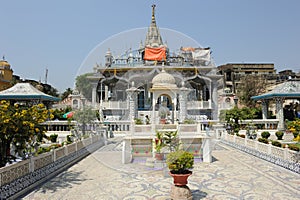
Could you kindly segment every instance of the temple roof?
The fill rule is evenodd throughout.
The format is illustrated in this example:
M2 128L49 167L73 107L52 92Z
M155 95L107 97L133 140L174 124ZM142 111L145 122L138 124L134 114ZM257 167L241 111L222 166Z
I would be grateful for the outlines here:
M158 74L152 79L152 90L163 89L177 89L176 81L174 77L171 74L167 73L163 68L162 71Z
M256 100L264 99L268 99L277 97L292 98L300 98L300 81L291 80L283 83L274 88L273 90L264 94L257 96L250 97L253 99Z
M151 23L146 36L145 45L147 47L159 47L163 46L163 44L161 36L158 28L156 24L155 15L155 9L156 5L152 5L152 16Z
M58 101L61 99L44 93L40 91L29 83L17 83L12 87L6 90L0 92L0 99L3 100L33 100L52 101Z

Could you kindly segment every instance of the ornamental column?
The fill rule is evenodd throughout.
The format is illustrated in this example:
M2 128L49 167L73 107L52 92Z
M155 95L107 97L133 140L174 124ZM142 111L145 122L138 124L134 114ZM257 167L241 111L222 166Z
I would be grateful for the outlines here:
M151 128L153 132L155 130L156 118L155 114L156 114L155 110L156 102L157 98L156 100L156 95L157 94L153 93L152 98L152 108L151 121L150 121L152 125Z
M187 96L190 91L191 90L185 87L182 87L179 92L179 105L180 107L179 112L179 116L178 118L180 123L184 121L186 119L187 115Z
M283 105L283 98L275 98L276 104L276 119L278 119L279 120L277 129L280 130L284 130L284 120Z
M217 88L218 84L217 83L217 79L212 79L211 86L211 91L209 92L212 92L211 99L212 115L212 120L218 120L218 97Z
M138 117L137 100L137 95L139 91L140 90L135 87L134 88L134 83L132 83L132 87L126 90L127 94L127 99L129 107L129 119L131 122L136 118Z
M262 102L262 118L264 119L268 119L268 100L263 99Z
M94 82L90 83L92 84L92 106L94 109L96 104L97 98L97 87L98 83Z

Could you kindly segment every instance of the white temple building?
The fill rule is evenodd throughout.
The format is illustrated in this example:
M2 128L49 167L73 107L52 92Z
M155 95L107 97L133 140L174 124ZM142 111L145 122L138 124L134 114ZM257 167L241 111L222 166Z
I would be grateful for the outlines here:
M217 92L222 86L222 75L217 74L217 69L212 60L210 48L196 47L179 47L180 51L174 54L163 41L156 23L155 14L155 5L153 5L151 23L146 34L144 43L140 44L138 49L128 51L121 56L113 55L114 49L108 49L105 58L105 66L97 65L94 69L94 74L88 77L91 81L93 86L92 93L92 105L97 108L102 108L104 116L115 119L130 120L133 118L141 118L146 115L150 116L151 120L157 120L158 111L164 101L170 112L169 119L169 123L182 122L186 119L200 120L205 119L218 120L218 96ZM157 87L163 83L168 84L171 88L166 89L173 91L168 95L164 92L157 92ZM128 104L133 95L136 95L134 105ZM131 108L135 110L135 114L130 112ZM133 89L137 92L130 91Z
M201 121L205 121L207 127L208 120L218 120L218 91L222 86L222 75L217 74L217 68L211 58L211 53L210 48L196 47L181 47L179 52L171 54L167 44L164 44L158 28L156 24L155 13L155 5L152 5L152 12L151 23L145 37L145 41L139 45L139 49L127 51L121 56L113 55L114 49L108 49L105 58L105 66L98 65L92 69L95 71L87 77L92 83L92 97L91 104L95 109L99 109L104 118L104 122L109 123L109 129L113 131L118 130L123 130L127 131L124 141L123 152L123 163L131 162L132 158L139 156L146 157L152 157L155 152L153 142L157 131L178 131L178 136L184 148L189 151L193 152L195 156L202 158L206 162L211 162L210 135L203 125L205 123L195 123ZM184 124L186 120L194 121L194 124ZM137 126L137 121L143 122Z

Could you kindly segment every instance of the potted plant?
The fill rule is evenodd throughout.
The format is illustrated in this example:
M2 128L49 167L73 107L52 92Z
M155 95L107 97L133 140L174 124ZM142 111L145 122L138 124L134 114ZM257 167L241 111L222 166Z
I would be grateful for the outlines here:
M261 133L261 137L267 139L270 137L270 133L268 131L264 131Z
M141 119L139 118L135 118L134 120L136 125L142 125L143 123Z
M188 177L192 174L192 171L190 171L193 167L194 161L194 157L192 153L182 150L179 150L172 152L167 155L167 159L166 162L168 167L170 171L170 174L173 178L175 186L184 186L188 183L187 181Z
M178 132L177 130L175 131L165 131L163 137L163 139L164 143L170 153L171 152L177 150L178 150L179 144Z
M58 135L56 134L51 134L50 137L50 141L53 143L55 143L57 140Z
M278 140L282 140L284 133L283 131L278 131L274 134L276 135Z
M162 154L161 151L162 149L165 145L163 138L163 134L162 132L158 132L157 130L156 134L155 143L155 158L158 160L163 160L164 156L163 152Z

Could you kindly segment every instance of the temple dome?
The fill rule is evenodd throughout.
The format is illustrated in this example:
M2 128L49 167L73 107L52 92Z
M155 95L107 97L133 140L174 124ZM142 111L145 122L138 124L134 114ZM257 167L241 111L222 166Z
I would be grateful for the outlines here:
M152 79L152 84L155 85L172 85L176 84L176 80L175 79L172 75L168 73L163 69L163 70Z
M0 60L0 67L6 67L10 68L10 64L6 61L4 60Z

